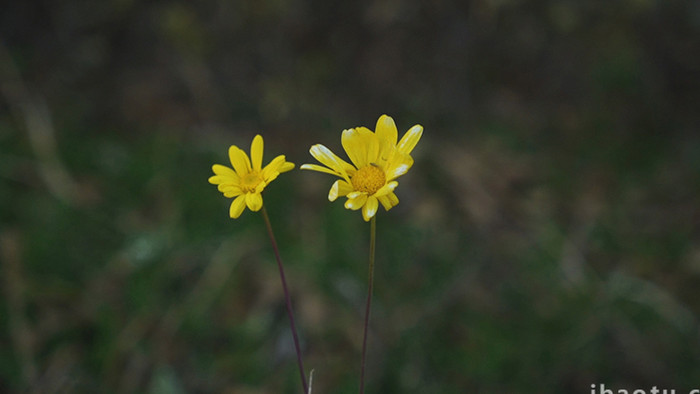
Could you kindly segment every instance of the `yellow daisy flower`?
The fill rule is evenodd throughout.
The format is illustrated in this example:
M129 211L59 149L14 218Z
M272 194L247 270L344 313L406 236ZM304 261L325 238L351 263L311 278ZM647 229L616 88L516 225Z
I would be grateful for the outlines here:
M347 162L336 155L322 144L313 145L310 150L311 155L323 165L311 164L304 164L300 168L331 174L341 178L334 183L329 192L328 199L333 201L342 196L347 197L345 208L353 210L362 209L363 220L368 221L376 214L380 202L387 211L398 204L399 200L394 191L398 185L396 179L407 172L413 164L413 158L409 155L420 139L424 128L418 124L409 129L397 144L398 132L393 119L386 115L382 115L377 122L376 133L363 126L344 130L341 137L341 143L352 164Z
M252 211L259 211L263 205L262 192L267 185L277 178L279 174L292 170L294 166L292 162L287 162L284 155L277 156L266 166L262 168L264 139L257 134L252 141L250 158L244 151L233 145L229 148L229 158L233 168L218 164L214 164L212 169L215 174L208 179L210 184L218 185L218 189L228 198L235 198L231 203L229 213L231 218L238 218L247 206Z

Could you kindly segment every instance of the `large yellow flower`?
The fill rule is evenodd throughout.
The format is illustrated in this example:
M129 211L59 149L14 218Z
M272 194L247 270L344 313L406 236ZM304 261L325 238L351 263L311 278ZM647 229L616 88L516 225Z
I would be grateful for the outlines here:
M264 139L257 134L252 141L250 158L244 151L233 145L229 148L229 158L233 168L217 164L213 165L212 169L215 174L208 179L210 184L218 185L218 189L228 198L235 198L231 204L229 213L231 218L238 218L247 206L252 211L259 211L263 205L263 201L261 193L267 185L273 181L281 173L294 169L294 164L286 161L285 156L281 155L274 158L269 164L262 168Z
M393 118L383 115L377 120L376 133L365 127L359 127L343 130L341 138L342 145L352 164L347 162L336 155L322 144L313 145L310 150L311 155L323 165L311 164L304 164L300 168L331 174L341 178L334 183L327 198L332 202L341 196L347 197L345 208L353 210L362 209L362 214L365 221L369 221L376 213L380 202L387 211L398 204L399 200L394 191L398 185L396 179L407 172L413 164L413 158L409 155L420 139L424 128L418 124L410 128L397 144L398 134Z

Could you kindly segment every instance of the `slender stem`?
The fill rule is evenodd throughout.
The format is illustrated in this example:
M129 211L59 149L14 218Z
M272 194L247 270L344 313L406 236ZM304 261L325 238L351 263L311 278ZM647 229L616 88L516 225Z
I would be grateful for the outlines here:
M304 393L308 393L308 386L304 370L300 346L291 304L291 297L290 297L287 285L283 266L278 247L275 239L269 217L264 206L262 208L262 213L272 245L278 266L286 304L286 307L294 342L299 370L301 378Z
M376 229L376 215L371 218L370 231L369 262L368 293L366 302L366 306L364 322L364 329L361 365L360 386L360 394L364 394L365 366L366 354L368 331L368 327L370 315L373 286L374 267L375 257Z

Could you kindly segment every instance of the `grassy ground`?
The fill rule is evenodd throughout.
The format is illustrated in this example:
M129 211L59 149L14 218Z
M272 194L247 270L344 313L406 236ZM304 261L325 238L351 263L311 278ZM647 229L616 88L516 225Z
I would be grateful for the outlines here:
M275 263L261 216L247 211L239 220L228 219L228 202L207 181L214 163L225 164L228 145L246 147L257 132L265 135L267 160L281 153L297 165L313 161L307 149L317 142L341 153L340 130L359 125L371 127L382 112L394 116L401 134L418 122L426 131L414 154L416 164L398 186L399 207L379 214L375 292L369 352L367 393L590 393L592 384L618 389L700 388L699 284L700 262L699 7L689 2L615 1L600 7L568 1L435 3L289 1L269 2L52 2L5 5L0 15L0 256L2 297L0 305L0 392L299 393L299 381ZM333 178L297 170L281 176L263 193L287 269L308 369L314 368L314 393L353 393L357 391L367 268L368 226L359 215L325 199Z

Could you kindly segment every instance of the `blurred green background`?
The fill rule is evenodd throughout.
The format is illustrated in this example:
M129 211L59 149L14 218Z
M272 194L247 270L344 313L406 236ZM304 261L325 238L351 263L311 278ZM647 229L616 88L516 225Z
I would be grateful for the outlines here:
M213 163L226 164L229 144L247 148L256 132L265 136L266 161L281 153L297 165L313 161L307 149L319 141L340 154L340 130L361 125L372 128L381 113L393 116L402 134L417 122L426 130L414 153L415 164L396 190L401 202L392 212L379 212L376 277L368 367L367 393L591 393L591 383L619 389L700 388L700 66L700 3L696 1L399 1L252 0L244 1L58 1L4 2L0 12L0 391L12 393L297 393L301 391L276 267L261 215L247 211L236 221L227 218L229 201L207 182ZM280 177L263 192L285 261L308 369L314 369L314 393L357 393L367 269L368 225L355 213L325 199L333 177L296 170Z

